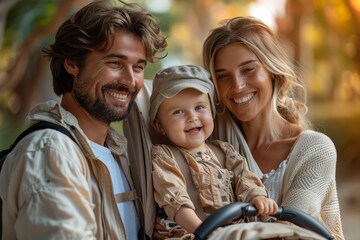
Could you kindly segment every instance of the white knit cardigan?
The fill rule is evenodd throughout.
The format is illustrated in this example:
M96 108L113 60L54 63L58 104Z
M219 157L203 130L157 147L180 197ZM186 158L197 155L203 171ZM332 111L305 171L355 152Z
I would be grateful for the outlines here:
M335 147L330 138L321 133L310 130L306 130L300 136L288 157L288 166L286 170L282 185L282 190L280 194L279 206L286 206L301 210L314 217L324 224L334 237L338 240L344 239L342 228L341 218L336 186L336 160L337 156ZM212 138L229 142L247 159L250 170L254 171L261 180L263 174L255 169L256 163L238 126L227 111L222 115L217 117L215 123L215 129Z

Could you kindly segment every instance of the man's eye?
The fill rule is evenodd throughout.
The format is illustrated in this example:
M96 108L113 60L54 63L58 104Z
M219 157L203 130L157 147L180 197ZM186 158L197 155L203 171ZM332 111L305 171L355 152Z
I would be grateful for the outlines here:
M143 72L145 68L145 66L141 65L136 65L138 66L134 66L134 71L137 72Z
M113 66L120 66L120 62L116 61L111 61L107 63L110 65Z

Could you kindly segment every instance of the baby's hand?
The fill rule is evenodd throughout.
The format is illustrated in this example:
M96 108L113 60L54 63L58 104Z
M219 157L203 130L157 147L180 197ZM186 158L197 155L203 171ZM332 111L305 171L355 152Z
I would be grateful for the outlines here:
M258 211L258 215L271 215L277 213L278 209L278 206L276 202L270 198L269 198L262 196L257 196L259 197L255 197L250 203L254 205L257 209Z

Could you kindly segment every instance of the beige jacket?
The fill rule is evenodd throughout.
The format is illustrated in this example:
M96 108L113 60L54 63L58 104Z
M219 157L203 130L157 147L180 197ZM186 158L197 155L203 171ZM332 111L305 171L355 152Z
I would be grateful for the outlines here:
M113 192L112 182L106 167L101 161L96 158L89 145L87 138L78 125L76 118L53 101L50 101L39 105L32 110L28 118L30 125L41 120L58 123L70 130L76 140L77 144L70 140L68 136L51 129L41 130L28 135L20 141L8 156L3 166L0 177L0 194L3 201L3 239L126 239L124 228ZM126 139L110 129L106 144L119 162L133 190L133 186L125 155L126 149Z
M235 201L245 202L249 202L254 198L258 196L268 197L267 192L260 179L248 169L246 161L229 143L218 141L211 142L219 146L225 156L224 168L216 158L215 154L210 152L209 157L205 160L196 159L185 151L181 151L186 160L192 180L199 194L201 206L204 210L206 217L218 209ZM155 192L155 199L159 206L165 210L169 220L174 220L175 214L180 208L185 206L194 210L196 209L187 191L186 181L182 171L178 164L179 159L175 159L174 155L167 145L154 145L152 151L153 171L152 173Z

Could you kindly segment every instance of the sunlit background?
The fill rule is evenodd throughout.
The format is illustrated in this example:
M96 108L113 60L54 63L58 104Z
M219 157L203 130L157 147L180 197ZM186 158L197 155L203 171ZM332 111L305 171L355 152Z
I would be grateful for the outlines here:
M360 234L360 162L360 0L196 0L141 0L124 2L136 2L156 15L161 22L162 29L168 36L168 56L157 63L148 65L146 78L151 79L159 69L176 64L202 64L201 47L211 28L218 26L221 20L241 15L252 15L262 20L278 32L284 47L299 67L308 91L309 116L313 123L315 129L328 135L335 143L338 153L337 179L346 239L357 239ZM51 99L58 99L53 93L48 61L42 57L41 49L53 41L56 29L73 12L90 1L78 0L0 0L0 149L7 147L24 127L24 118L30 108L40 101Z

